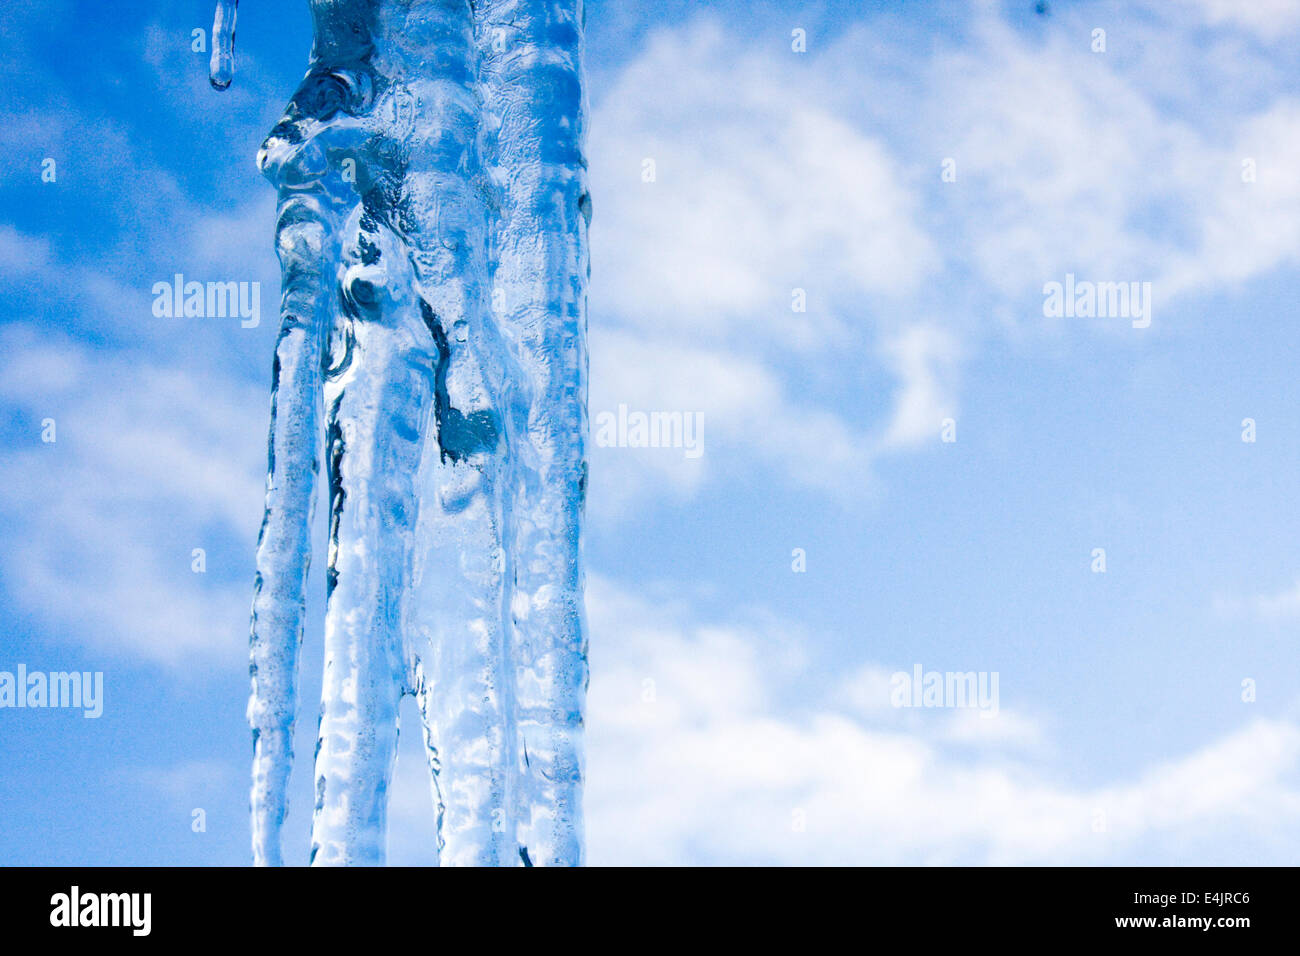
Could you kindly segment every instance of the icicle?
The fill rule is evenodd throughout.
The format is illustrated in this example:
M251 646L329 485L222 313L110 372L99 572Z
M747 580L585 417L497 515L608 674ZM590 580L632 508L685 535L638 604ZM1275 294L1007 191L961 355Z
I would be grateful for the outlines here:
M439 819L441 863L529 865L581 863L582 722L587 673L579 535L586 484L586 224L590 214L582 152L581 7L577 0L479 0L479 4L313 0L314 44L310 70L258 157L281 197L276 239L283 269L282 331L277 344L266 515L258 550L249 714L255 741L253 816L255 862L278 863L292 744L318 444L324 435L331 480L323 695L315 770L312 863L375 864L384 862L386 812L402 695L413 694L420 706ZM236 3L222 0L214 25L213 86L230 85Z
M216 90L225 90L231 85L234 73L234 44L237 12L239 0L217 0L212 33L212 51L210 63L210 83Z
M511 657L518 688L516 696L520 782L514 795L521 861L531 865L577 865L583 861L582 805L584 708L588 673L580 534L586 487L587 383L586 320L587 226L592 210L586 182L582 61L583 0L479 0L478 11L488 160L498 191L499 216L493 221L494 287L507 339L530 386L528 427L512 454L518 474L514 495ZM519 110L519 103L546 104L545 111Z
M252 619L250 674L252 683L248 714L255 742L252 799L254 861L261 866L281 863L280 831L287 811L287 786L293 758L293 736L297 705L298 652L303 632L321 424L322 333L328 320L331 224L329 200L320 191L290 191L282 196L276 234L282 269L281 327L274 358L266 508L256 556L257 573Z

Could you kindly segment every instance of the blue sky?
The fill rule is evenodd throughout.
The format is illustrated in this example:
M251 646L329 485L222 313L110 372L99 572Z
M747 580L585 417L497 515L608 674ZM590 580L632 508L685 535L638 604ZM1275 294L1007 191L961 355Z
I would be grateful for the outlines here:
M592 196L591 409L683 410L702 415L704 450L594 448L587 542L591 636L588 839L592 863L1293 863L1300 848L1300 522L1293 504L1300 459L1297 302L1300 298L1300 2L1210 0L1140 3L1007 3L592 3L588 18ZM0 709L0 863L244 864L248 859L247 617L262 489L277 267L271 244L274 198L252 159L303 71L310 40L305 4L244 4L234 88L212 93L190 31L211 26L209 3L45 1L3 8L0 251L8 307L0 326L0 471L0 669L104 671L105 714ZM150 287L180 271L190 279L262 282L263 321L154 318ZM889 706L890 674L924 669L999 673L999 715ZM1044 317L1043 286L1069 274L1091 281L1152 283L1152 320ZM432 811L410 710L395 789L389 859L428 862ZM286 860L306 861L321 600L311 610ZM202 547L208 570L192 573L191 549ZM45 418L57 421L57 442L40 441ZM41 182L44 159L56 160L57 182Z

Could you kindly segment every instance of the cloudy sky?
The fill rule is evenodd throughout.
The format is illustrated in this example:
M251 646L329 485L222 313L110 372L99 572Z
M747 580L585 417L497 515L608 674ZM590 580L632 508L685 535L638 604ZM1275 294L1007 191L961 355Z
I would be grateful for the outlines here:
M1300 467L1300 85L1298 1L1004 2L640 3L590 0L588 23L592 195L591 410L685 411L702 418L703 450L594 448L587 540L592 677L589 714L588 844L592 863L1293 863L1300 848L1300 518L1293 504ZM2 5L0 227L5 373L0 379L0 669L103 671L106 709L98 721L67 710L0 710L0 863L245 863L248 859L247 619L262 492L277 266L271 243L274 199L252 159L302 73L310 42L306 4L245 4L234 88L213 93L191 31L210 27L209 3L43 1ZM262 282L263 322L153 316L151 287L179 272L191 279ZM430 861L433 814L416 732L404 737L392 812L391 862ZM999 712L891 706L891 674L923 670L998 674ZM1150 283L1149 328L1124 316L1046 317L1044 285L1077 281ZM312 754L324 583L316 562L298 753ZM295 776L285 859L306 861L310 807L309 758Z

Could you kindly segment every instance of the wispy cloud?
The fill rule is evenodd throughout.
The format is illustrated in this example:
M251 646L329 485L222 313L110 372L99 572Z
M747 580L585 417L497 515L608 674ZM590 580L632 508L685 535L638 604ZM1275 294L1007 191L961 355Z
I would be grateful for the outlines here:
M707 20L655 34L644 51L601 96L591 127L592 184L595 197L593 291L599 309L641 329L693 340L739 342L755 338L785 348L823 348L836 340L840 325L860 321L863 296L908 293L938 266L937 249L916 220L918 200L882 142L820 106L793 58L759 50ZM807 292L807 312L792 311L792 290ZM645 181L649 163L653 163L654 182Z
M1115 281L1152 280L1161 303L1263 274L1300 256L1300 188L1288 172L1300 158L1295 102L1283 92L1262 103L1255 83L1236 74L1241 63L1226 63L1205 54L1180 24L1111 23L1105 52L1092 51L1088 15L1081 12L1039 38L1023 34L988 12L977 17L968 44L939 48L914 95L931 121L920 128L944 132L933 144L938 183L938 155L954 159L958 179L949 185L953 260L970 262L982 283L1014 303L1033 302L1044 282L1069 271ZM1154 44L1158 28L1161 47L1217 79L1217 97L1253 98L1253 104L1186 101L1187 89L1171 94L1166 73L1132 50Z
M706 19L678 29L660 31L601 98L592 127L593 228L592 406L595 411L622 403L649 409L692 409L702 414L707 429L706 452L699 461L683 462L662 455L596 452L593 470L593 509L606 517L665 484L679 498L700 493L721 456L771 469L780 481L842 495L870 486L873 457L914 445L921 427L937 434L940 421L919 421L947 403L948 375L957 349L948 335L899 321L900 302L936 270L940 254L918 219L918 198L881 140L817 105L816 92L796 63L728 36L718 24ZM807 381L853 393L897 388L895 418L880 424L854 420L804 387ZM850 371L827 359L837 349L855 350L864 361ZM880 325L900 330L874 347Z
M726 395L725 407L707 416L711 438L741 460L767 465L784 440L801 466L777 468L779 480L828 491L865 486L879 457L920 451L959 405L962 369L990 337L1060 332L1042 317L1043 285L1071 273L1094 281L1151 283L1158 335L1176 331L1180 318L1170 304L1229 288L1300 261L1300 184L1287 171L1300 165L1300 100L1251 76L1270 62L1257 48L1228 57L1223 37L1204 49L1197 18L1229 15L1209 4L1178 17L1163 7L1112 24L1105 53L1091 50L1088 13L1067 11L1036 34L1005 22L994 4L974 9L962 41L939 39L925 52L908 49L909 38L852 31L831 39L814 70L779 45L758 46L706 18L656 33L599 100L592 127L593 228L592 377L596 408L628 398L671 409L689 395L697 408ZM625 454L608 463L624 503L666 483L679 498L701 494L717 471L709 456L691 466ZM1163 58L1133 56L1136 47L1197 64L1213 96L1171 88ZM1087 334L1132 334L1129 322L1089 322ZM859 92L882 86L889 94L864 105ZM956 181L943 181L946 160Z
M1188 7L1209 26L1227 26L1247 31L1265 41L1274 42L1294 34L1300 27L1300 3L1295 0L1257 0L1247 3L1241 3L1234 0L1181 0L1182 4Z
M0 389L0 398L17 412L19 426L13 442L0 455L10 490L0 505L3 516L5 585L11 601L86 645L121 651L170 665L197 658L231 661L243 656L252 546L258 521L266 402L261 390L150 363L135 356L94 353L84 346L22 326L6 328L0 340L13 358ZM213 555L229 536L247 543L248 560L231 569L209 561L203 574L193 572L195 547ZM55 442L42 442L43 421L53 420Z
M1300 578L1295 584L1277 591L1245 597L1239 596L1217 595L1214 601L1215 610L1228 617L1253 617L1270 622L1289 621L1300 617Z
M943 420L956 414L957 367L961 357L961 347L952 333L930 325L917 324L908 327L882 343L882 352L899 383L890 420L881 442L882 449L893 449L911 447L938 438Z
M910 712L879 706L886 668L868 664L857 676L878 692L853 706L835 692L804 691L797 707L783 701L782 687L800 670L798 653L783 636L736 622L699 622L687 608L665 609L598 580L591 589L593 668L590 733L589 830L592 862L678 863L699 860L740 863L1093 863L1123 861L1136 844L1161 843L1143 862L1185 863L1178 842L1196 843L1204 833L1254 833L1283 862L1300 812L1300 727L1283 720L1260 720L1233 729L1189 754L1156 764L1129 780L1092 786L1071 785L1067 774L1043 763L1044 731L1034 719L1004 708L993 720L952 711Z

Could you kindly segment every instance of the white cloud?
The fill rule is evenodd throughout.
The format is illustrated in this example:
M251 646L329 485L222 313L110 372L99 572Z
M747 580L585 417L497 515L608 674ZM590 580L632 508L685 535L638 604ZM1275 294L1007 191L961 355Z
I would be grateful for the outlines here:
M901 383L896 395L892 417L882 440L882 446L887 449L915 446L928 440L937 440L943 419L956 414L955 390L958 364L961 354L956 338L949 332L933 326L917 325L906 328L883 344L882 350Z
M591 418L625 403L629 409L689 412L700 417L701 455L689 459L681 449L601 448L592 443L592 508L603 518L612 517L632 499L661 491L681 499L695 492L720 459L740 453L790 482L829 491L840 491L851 485L861 489L870 478L870 441L836 415L800 397L774 370L755 356L739 354L722 347L680 344L663 339L646 339L629 332L600 330L592 333Z
M1300 183L1288 171L1300 165L1300 105L1259 92L1259 53L1225 56L1225 40L1204 51L1183 18L1154 23L1137 16L1113 34L1114 52L1094 55L1069 16L1052 22L1041 36L1011 27L992 6L976 11L962 47L940 43L928 55L890 46L909 41L849 33L813 64L751 45L707 18L658 32L601 97L592 122L593 227L592 346L593 410L634 394L651 409L702 408L711 449L775 471L783 481L830 491L869 486L873 460L923 448L959 405L961 364L987 336L1055 328L1041 318L1042 286L1071 272L1083 280L1152 282L1157 328L1177 328L1177 299L1231 286L1300 261ZM719 460L709 455L695 463L624 450L596 455L592 479L597 513L610 514L658 487L681 499L702 493ZM1156 55L1196 64L1218 96L1209 114L1196 83L1171 88L1170 69ZM868 397L892 376L895 391L883 414ZM1091 330L1133 335L1129 322L1099 319ZM859 93L887 81L888 96L863 107ZM949 155L957 162L957 182L940 182L940 161ZM808 312L790 311L794 288L805 290ZM656 182L642 182L644 159L655 161ZM1254 162L1255 182L1241 181L1246 159Z
M922 76L925 89L914 92L926 118L921 128L943 131L930 148L957 161L958 182L934 187L948 190L954 261L970 263L982 284L1015 304L1038 298L1043 284L1072 272L1085 279L1153 282L1158 311L1173 322L1165 306L1175 297L1220 288L1300 260L1300 187L1290 172L1300 160L1296 103L1275 96L1262 105L1241 77L1221 71L1241 67L1206 56L1177 24L1166 24L1158 48L1175 50L1183 73L1191 62L1218 82L1224 102L1240 96L1252 105L1193 102L1192 82L1170 91L1168 75L1154 64L1117 53L1093 54L1074 29L1057 29L1031 39L988 12L977 20L968 46L941 49ZM1139 20L1111 40L1132 46L1155 45L1156 37ZM1243 183L1243 160L1257 164L1258 181ZM1042 316L1029 312L1030 324Z
M825 347L843 321L860 321L861 296L909 293L937 264L935 247L915 221L917 201L883 144L818 105L791 62L752 50L708 20L658 33L601 98L593 119L590 149L595 216L592 227L594 297L598 305L642 327L700 339L759 335L783 347ZM792 289L804 288L810 304L806 313L792 312ZM656 181L642 182L643 161L654 161Z
M1254 34L1264 41L1274 41L1290 35L1300 26L1300 0L1250 0L1246 3L1239 0L1181 0L1184 4L1190 7L1211 26L1231 26Z
M1182 862L1177 841L1253 827L1279 838L1300 819L1300 728L1286 721L1257 720L1186 756L1162 763L1128 781L1097 787L1074 787L1044 763L1013 760L1010 751L1040 754L1045 742L1036 721L1004 709L994 719L973 719L1000 728L986 732L945 711L914 712L837 705L838 694L799 693L802 706L781 705L782 687L800 670L782 636L747 625L700 625L681 609L663 609L596 580L591 589L593 676L590 705L588 825L591 862L664 864L703 860L739 863L1047 863L1115 861L1138 842L1167 839L1164 858L1146 862ZM866 665L878 691L885 669Z
M29 440L0 452L10 491L1 504L6 543L2 560L7 591L15 602L91 647L117 649L175 666L194 657L232 661L244 655L252 545L260 516L266 401L261 389L137 360L128 354L92 353L88 348L23 327L9 327L0 340L12 359L0 395L29 425ZM247 543L249 560L224 570L213 562L214 535L233 535ZM202 547L210 555L206 574L191 571L191 549ZM41 441L41 421L55 419L56 442Z
M1281 265L1300 263L1300 175L1300 100L1280 100L1258 115L1248 116L1236 127L1233 148L1216 153L1217 173L1207 187L1201 202L1200 241L1191 257L1170 264L1163 279L1172 292L1246 280ZM1245 163L1249 163L1256 180L1248 183L1242 181ZM1195 202L1189 187L1188 202Z
M680 499L699 494L724 459L772 470L784 482L839 494L871 487L873 456L916 446L923 428L937 434L939 419L920 421L949 406L958 348L953 335L904 320L900 303L935 271L939 252L918 221L918 199L882 142L818 103L816 88L793 63L724 33L719 24L705 20L657 33L601 98L592 122L593 260L591 359L593 415L623 403L646 410L701 412L705 426L705 455L694 462L661 451L593 450L593 512L608 519L656 490ZM851 421L841 406L815 394L826 386L875 394L891 372L898 380L894 416L878 424ZM831 359L836 351L864 356L848 369ZM655 182L642 182L643 160L655 163Z
M1216 611L1227 616L1236 617L1249 616L1272 622L1292 620L1300 616L1300 579L1294 585L1273 593L1256 595L1244 598L1219 595L1215 598L1214 604Z

